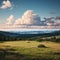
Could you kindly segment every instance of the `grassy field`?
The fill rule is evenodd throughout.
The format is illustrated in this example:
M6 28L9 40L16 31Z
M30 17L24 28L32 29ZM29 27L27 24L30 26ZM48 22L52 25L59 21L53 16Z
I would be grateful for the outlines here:
M44 42L30 41L9 41L5 42L0 42L0 60L60 60L60 43L52 42L47 42L49 41ZM42 45L47 46L45 47L41 47L43 46L39 47L37 46Z

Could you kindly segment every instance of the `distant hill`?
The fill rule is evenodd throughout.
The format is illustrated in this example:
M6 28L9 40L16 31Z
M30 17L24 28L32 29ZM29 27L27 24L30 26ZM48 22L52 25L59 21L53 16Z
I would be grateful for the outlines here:
M31 39L36 40L40 40L42 38L51 37L54 36L52 37L56 36L54 37L59 36L60 36L60 31L48 31L50 32L42 31L31 31L19 32L12 32L0 31L0 41L4 41L17 40L24 40L28 39L33 40Z

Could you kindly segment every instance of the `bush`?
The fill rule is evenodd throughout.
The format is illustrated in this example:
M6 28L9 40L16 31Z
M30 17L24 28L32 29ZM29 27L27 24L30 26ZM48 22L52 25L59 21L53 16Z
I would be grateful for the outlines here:
M27 43L30 43L30 41L27 41Z
M45 45L41 44L40 45L39 43L38 48L47 48Z

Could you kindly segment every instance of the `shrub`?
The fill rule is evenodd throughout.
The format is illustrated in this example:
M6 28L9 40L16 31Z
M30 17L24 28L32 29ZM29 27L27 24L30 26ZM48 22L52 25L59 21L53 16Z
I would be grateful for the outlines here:
M27 43L30 43L30 41L27 41Z
M39 43L38 48L47 48L45 45L41 44L40 45Z

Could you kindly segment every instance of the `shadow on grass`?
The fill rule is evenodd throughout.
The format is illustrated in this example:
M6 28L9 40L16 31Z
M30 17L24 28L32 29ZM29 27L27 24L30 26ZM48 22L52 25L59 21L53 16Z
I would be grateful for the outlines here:
M41 56L36 57L23 54L21 54L17 51L16 50L16 49L11 48L8 48L4 49L0 49L0 60L54 60L54 57L49 57L51 58L47 57ZM56 53L56 55L60 55L60 54ZM59 58L58 60L60 60ZM56 57L56 59L57 59L57 58Z
M0 41L0 43L4 43L4 41Z

